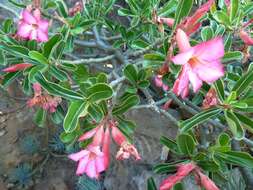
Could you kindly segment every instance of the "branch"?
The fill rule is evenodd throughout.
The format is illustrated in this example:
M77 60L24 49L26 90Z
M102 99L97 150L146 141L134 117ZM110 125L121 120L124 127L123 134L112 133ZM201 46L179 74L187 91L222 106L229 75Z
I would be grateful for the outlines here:
M68 60L61 60L63 64L64 63L79 64L85 64L98 63L102 63L110 60L114 58L116 56L114 55L109 55L109 56L98 58L81 59L79 59L74 61Z

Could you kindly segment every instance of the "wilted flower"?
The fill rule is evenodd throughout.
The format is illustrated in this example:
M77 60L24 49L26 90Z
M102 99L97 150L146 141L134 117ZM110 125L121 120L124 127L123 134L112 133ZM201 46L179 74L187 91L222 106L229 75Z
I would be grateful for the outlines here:
M35 9L33 12L31 7L29 7L24 10L23 10L21 14L21 18L19 22L18 27L17 35L22 38L31 40L35 40L39 42L44 42L48 40L48 31L49 23L48 21L41 18L41 13L39 9Z
M198 169L196 171L197 175L196 173L197 180L201 186L205 188L207 190L219 190L219 189L215 184L209 177L205 175Z
M176 39L180 52L179 54L171 58L172 62L178 65L182 65L182 69L177 80L176 81L173 87L173 92L178 95L181 95L182 98L184 98L188 95L189 89L189 82L192 84L193 90L196 94L202 85L202 81L206 82L210 84L214 82L218 79L224 75L224 69L220 59L224 56L224 47L223 42L221 37L217 37L208 41L199 44L191 48L188 37L184 31L178 28L176 36Z
M69 9L69 16L73 16L79 12L82 12L83 8L83 6L82 2L76 2L74 6L73 7Z
M34 83L33 85L34 93L34 97L32 99L28 100L27 105L30 107L34 106L38 106L44 109L45 110L47 110L52 113L56 111L57 106L61 103L61 98L59 97L54 97L47 94L42 94L42 90L40 84L38 83Z
M95 146L91 145L86 149L81 151L73 154L70 154L68 157L73 160L77 162L78 162L78 166L76 172L77 175L81 175L84 173L86 173L89 177L94 178L98 178L100 173L106 169L104 161L104 153L102 152L101 151L99 146Z
M16 72L22 70L23 70L32 66L32 64L26 63L19 63L21 64L16 64L12 66L6 68L1 71L5 72Z
M207 109L213 106L216 106L219 102L219 100L217 96L216 90L214 88L210 88L206 95L204 100L203 103L202 107L203 109Z

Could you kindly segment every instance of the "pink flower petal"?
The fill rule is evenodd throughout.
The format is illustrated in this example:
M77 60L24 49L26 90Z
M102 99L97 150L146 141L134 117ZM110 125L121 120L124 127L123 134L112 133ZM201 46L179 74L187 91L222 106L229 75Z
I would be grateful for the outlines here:
M82 150L76 153L71 154L67 157L70 158L71 160L78 161L79 160L88 154L89 154L89 151L85 150Z
M41 20L41 13L39 9L37 9L33 11L33 15L37 22ZM39 23L38 22L38 24L39 24Z
M207 190L219 190L219 189L215 184L209 177L205 175L201 172L199 170L198 174L200 178L200 182L203 187Z
M215 61L204 64L199 64L194 67L194 72L197 73L198 77L202 80L208 83L212 83L220 78L224 76L224 69L222 64L218 61Z
M104 154L104 160L105 168L109 168L108 167L110 163L110 132L108 127L107 126L105 133L103 141L103 145L102 150Z
M17 35L21 37L26 39L29 38L31 32L33 28L32 29L32 25L30 25L24 22L21 22L18 27Z
M217 37L215 38L210 40L199 44L193 47L194 51L194 57L195 55L198 59L203 60L209 62L219 59L221 59L224 55L224 48L223 41L221 37Z
M39 29L37 31L38 36L36 37L38 37L37 41L41 42L45 42L48 41L48 34Z
M116 126L112 126L112 133L111 131L112 135L112 136L115 142L120 146L123 145L121 144L127 141L126 138L122 133Z
M189 77L187 73L188 71L188 66L187 64L183 66L181 72L180 71L179 77L176 81L173 88L173 92L177 95L179 95L183 93L183 91L184 93L186 88L187 89L189 84ZM189 90L186 90L187 91Z
M171 61L175 64L179 65L183 65L187 63L188 62L191 57L192 59L192 57L194 53L193 49L192 48L187 51L182 53L180 53L175 56L171 58Z
M188 73L189 75L189 79L192 85L193 89L193 90L195 93L198 92L198 91L201 87L202 86L202 82L201 79L199 79L197 75L193 72L192 72L190 69Z
M49 22L46 20L42 20L42 19L38 21L38 29L44 32L44 33L48 33Z
M189 39L185 32L183 30L179 29L178 29L176 34L176 38L177 44L179 48L180 52L184 52L190 49L191 47L190 42L189 44Z
M77 175L81 175L86 172L87 163L88 165L89 163L89 155L88 155L84 157L79 161L78 166L76 172Z
M174 23L174 19L170 18L158 17L158 22L164 23L168 25L170 27L172 27Z
M29 11L25 9L26 10L23 10L22 14L22 18L24 21L25 22L28 24L32 25L33 24L37 24L37 22L35 18Z
M32 29L30 34L29 37L30 40L37 40L38 34L37 30L36 29Z
M102 126L100 126L93 138L92 144L95 146L99 146L102 142L104 137L104 127Z
M79 141L83 141L88 139L94 136L98 129L98 127L95 128L83 134L78 140Z
M86 174L91 178L97 178L98 176L98 174L96 170L95 160L91 160L93 161L89 161L86 166L85 171Z
M104 157L97 157L95 160L96 172L99 173L103 171L105 171L106 167L105 166Z

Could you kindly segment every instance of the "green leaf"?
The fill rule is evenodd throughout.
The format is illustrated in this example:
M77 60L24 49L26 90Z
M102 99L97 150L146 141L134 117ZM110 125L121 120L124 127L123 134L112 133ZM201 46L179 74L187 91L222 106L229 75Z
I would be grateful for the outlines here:
M53 76L60 81L67 81L68 79L68 75L63 71L58 68L54 65L50 65L49 73Z
M1 49L0 52L0 65L1 65L5 66L7 62L6 63L6 58L4 53Z
M165 174L175 172L177 170L177 166L175 166L179 163L164 163L156 165L153 169L154 172L158 174Z
M230 151L226 152L215 152L215 156L224 160L229 163L240 166L248 168L253 168L253 157L249 154L245 152L233 151Z
M177 138L177 144L179 149L183 154L192 155L195 149L195 144L194 140L191 135L185 134L180 134Z
M218 138L218 142L220 146L227 146L230 142L230 136L226 133L221 133Z
M253 120L247 116L239 113L234 112L236 113L234 113L235 115L242 124L244 124L243 127L250 131L252 134L253 132Z
M213 38L214 34L214 33L213 29L209 26L205 26L207 27L203 27L201 31L201 35L202 41L206 41L212 38Z
M128 97L122 102L118 105L117 105L113 108L112 113L114 115L118 115L122 114L126 112L133 107L139 104L140 101L139 96L135 95L131 95Z
M10 33L11 32L11 28L13 24L13 23L12 19L6 19L3 24L3 26L2 30L6 33Z
M243 54L239 51L229 51L231 52L226 52L222 60L222 62L226 63L224 62L234 61L238 61L242 60L243 56Z
M22 71L17 71L19 72L8 73L4 75L4 79L2 81L1 85L6 88L7 86L11 84L14 80L22 74Z
M36 51L30 51L29 53L29 57L34 60L42 64L48 65L49 63L46 57L45 57L40 53Z
M49 58L52 50L57 43L62 39L62 35L61 34L57 34L53 36L44 44L43 49L43 55L47 58Z
M154 177L150 177L149 179L148 177L147 184L147 190L157 190L155 182L153 178Z
M48 91L48 93L56 96L60 96L66 99L71 100L84 100L84 97L80 94L78 93L63 87L55 83L49 82L41 73L37 73L37 76L36 74L35 78L41 85L44 89Z
M237 16L239 9L239 0L231 0L230 5L230 9L229 7L230 13L230 20L231 22L238 17L235 16Z
M190 12L193 5L193 0L179 0L177 8L175 14L175 21L173 27L173 31L176 27L181 21L184 17L188 16L188 15Z
M225 100L225 96L224 83L220 78L219 80L217 80L214 84L217 94L219 98L222 102Z
M71 143L76 139L77 135L75 132L71 133L62 132L60 135L60 138L63 143Z
M63 0L59 0L55 1L55 2L57 6L58 11L62 17L66 18L67 16L68 18L68 10L67 6Z
M120 8L118 11L118 15L123 16L137 16L135 15L129 10L124 8Z
M85 109L86 105L86 102L84 101L72 101L68 109L68 111L63 123L63 127L66 133L70 133L74 131L77 128L79 119L80 116Z
M30 58L28 57L29 49L22 46L14 45L7 45L2 43L0 46L0 49L4 50L4 52L5 50L7 54L10 54L14 56L25 58Z
M240 123L240 122L236 116L233 112L229 110L225 110L225 117L229 127L235 138L235 139L240 140L244 137L244 131Z
M138 72L135 66L131 64L130 64L125 67L123 72L125 76L132 84L136 84L136 83L138 80Z
M177 143L173 140L164 136L163 135L160 139L160 143L167 147L168 149L173 151L174 152L178 153L179 152L178 148Z
M190 130L195 126L202 123L215 116L216 116L221 113L222 110L218 109L220 108L211 108L213 109L209 109L205 111L203 111L195 115L191 118L184 121L180 123L180 126L181 130L180 128L181 133L184 132L186 132Z
M112 97L113 91L111 87L105 83L98 83L94 85L93 86L88 88L87 91L88 89L88 100L92 102L98 102L96 101L106 100Z
M58 125L62 123L64 119L64 112L63 108L59 105L56 110L55 112L51 113L51 118L54 123Z
M34 119L34 121L38 127L44 127L46 119L46 111L44 109L40 108L39 108L36 113Z
M104 115L102 110L99 105L92 103L94 104L91 104L88 106L88 110L87 110L90 116L98 123L103 119Z
M228 16L225 12L226 11L223 11L219 10L221 11L216 11L213 15L214 18L219 22L225 25L226 27L231 28L231 24L230 20Z
M232 90L237 92L237 95L239 95L245 91L250 85L253 81L253 69L251 69L247 72L237 81Z
M17 0L8 0L8 2L9 2L16 6L20 8L26 8L26 5L23 3L18 3Z

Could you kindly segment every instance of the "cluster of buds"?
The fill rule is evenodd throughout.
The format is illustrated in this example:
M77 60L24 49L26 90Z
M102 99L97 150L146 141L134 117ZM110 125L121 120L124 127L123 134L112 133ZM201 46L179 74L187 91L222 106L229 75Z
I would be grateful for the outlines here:
M34 93L34 97L28 100L27 105L30 107L37 106L52 113L56 111L57 106L61 103L61 98L59 97L55 97L51 96L48 94L43 94L42 92L41 85L38 83L34 83L33 85Z

